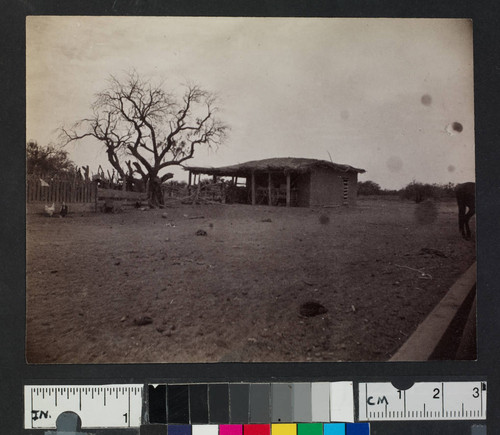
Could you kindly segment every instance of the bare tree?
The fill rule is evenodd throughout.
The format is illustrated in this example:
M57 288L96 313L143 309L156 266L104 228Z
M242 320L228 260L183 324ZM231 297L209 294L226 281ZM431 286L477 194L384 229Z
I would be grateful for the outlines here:
M92 106L92 116L77 122L69 129L61 128L64 143L80 140L87 137L95 138L103 143L110 163L125 183L127 178L137 172L148 187L148 196L152 205L159 205L163 203L161 184L173 175L165 170L171 166L180 165L194 156L194 152L199 146L216 147L224 140L228 127L217 118L218 109L216 95L195 85L187 85L181 99L176 99L174 95L165 91L161 86L141 79L136 72L130 72L122 82L111 75L108 87L96 95L96 99Z

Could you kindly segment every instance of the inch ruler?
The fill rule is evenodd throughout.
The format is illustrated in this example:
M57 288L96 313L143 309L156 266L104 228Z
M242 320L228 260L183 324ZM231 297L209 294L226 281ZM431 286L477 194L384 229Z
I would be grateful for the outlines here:
M384 383L359 383L359 421L404 421L427 420L486 420L486 382L476 381L478 382L417 382L411 388L404 390L397 389L390 382Z
M82 428L138 428L141 424L143 397L143 384L112 384L110 385L52 385L48 386L26 385L24 389L25 411L25 429L56 429L56 422L59 415L65 412L73 412L79 416L82 424Z

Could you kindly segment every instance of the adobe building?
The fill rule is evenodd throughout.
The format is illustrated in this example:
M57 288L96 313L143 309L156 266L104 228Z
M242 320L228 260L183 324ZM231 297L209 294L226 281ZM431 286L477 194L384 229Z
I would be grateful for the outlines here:
M215 177L233 177L229 185L238 190L237 200L230 202L238 202L256 204L298 206L302 207L317 206L355 205L357 196L357 175L366 171L344 164L339 164L323 160L286 157L288 158L273 158L248 162L235 165L215 168L211 167L185 167L189 174L189 183L191 187L192 175L199 180L201 174L211 175Z

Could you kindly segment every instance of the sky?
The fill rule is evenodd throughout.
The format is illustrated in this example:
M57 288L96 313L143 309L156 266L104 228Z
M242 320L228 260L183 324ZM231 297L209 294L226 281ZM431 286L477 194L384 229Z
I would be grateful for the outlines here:
M27 140L35 140L41 145L58 144L58 130L88 116L96 93L106 88L109 76L123 77L131 70L154 82L163 82L166 89L179 94L184 83L191 82L220 95L220 118L231 127L226 141L216 150L198 149L189 164L193 166L223 166L271 157L304 157L329 160L365 169L366 173L359 176L360 181L372 180L387 189L399 189L414 180L426 183L456 183L474 180L474 124L472 22L468 20L436 19L361 19L157 17L73 17L38 16L27 18ZM78 166L88 165L95 174L99 165L110 169L103 147L97 140L86 139L64 147ZM175 179L188 179L184 170L175 170Z

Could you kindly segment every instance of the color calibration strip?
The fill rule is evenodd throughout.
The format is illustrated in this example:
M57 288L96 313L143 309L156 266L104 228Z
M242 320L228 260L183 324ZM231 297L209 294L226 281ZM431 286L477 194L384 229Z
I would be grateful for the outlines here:
M141 435L248 435L370 435L370 430L369 423L300 423L296 424L284 423L276 423L274 424L244 424L200 425L150 425L141 427Z
M294 383L230 384L202 384L180 385L171 384L165 385L149 386L149 421L153 423L186 424L228 424L307 423L354 422L354 407L353 382L341 382Z

